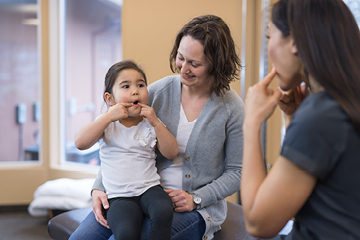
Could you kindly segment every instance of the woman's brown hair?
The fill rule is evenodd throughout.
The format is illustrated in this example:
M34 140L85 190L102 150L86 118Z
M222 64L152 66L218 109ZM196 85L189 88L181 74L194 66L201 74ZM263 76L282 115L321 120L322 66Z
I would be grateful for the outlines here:
M282 31L284 35L291 34L298 50L298 54L304 65L305 71L315 79L339 104L348 115L360 134L360 33L359 28L350 10L342 0L281 0L274 5L272 12L272 22Z
M203 15L193 19L182 28L177 35L170 56L170 67L174 74L177 70L175 62L177 57L178 50L181 40L185 36L190 36L194 39L199 41L203 45L205 54L209 68L209 74L212 78L211 87L211 91L215 92L217 96L221 95L225 89L230 90L230 82L236 79L239 79L239 72L241 68L240 64L241 64L240 60L236 52L236 48L229 28L225 22L219 17L212 15Z

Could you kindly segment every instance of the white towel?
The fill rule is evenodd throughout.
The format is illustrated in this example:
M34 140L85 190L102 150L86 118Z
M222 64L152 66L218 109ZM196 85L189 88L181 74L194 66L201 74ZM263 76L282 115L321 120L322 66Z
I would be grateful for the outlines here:
M95 179L93 178L76 180L72 179L64 178L53 180L54 181L49 181L38 187L34 194L34 199L29 206L28 210L31 216L47 216L48 210L52 209L61 210L70 210L87 207L91 206L91 197L90 192Z

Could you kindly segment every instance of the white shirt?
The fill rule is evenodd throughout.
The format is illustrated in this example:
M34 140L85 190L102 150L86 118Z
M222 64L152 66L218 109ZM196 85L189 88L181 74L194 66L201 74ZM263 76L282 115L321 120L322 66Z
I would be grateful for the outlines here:
M156 142L156 137L154 129L144 118L138 125L127 128L118 121L110 123L108 127L105 129L103 138L100 141L100 153L102 176L103 183L108 198L138 196L145 192L147 189L160 184L160 177L157 173L155 162L156 155L154 149Z
M196 122L196 119L192 122L188 122L187 118L183 109L181 104L180 111L180 116L176 139L178 144L178 153L177 157L173 160L172 164L168 167L159 172L161 179L161 184L165 190L171 188L175 190L182 189L182 184L183 172L182 170L186 147L187 143L193 128Z

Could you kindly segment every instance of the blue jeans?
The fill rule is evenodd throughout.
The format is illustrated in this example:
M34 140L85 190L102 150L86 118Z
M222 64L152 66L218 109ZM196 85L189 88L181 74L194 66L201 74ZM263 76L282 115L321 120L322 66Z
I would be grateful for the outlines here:
M205 222L201 215L195 210L191 212L184 212L182 213L174 212L172 227L171 240L201 240L205 232ZM76 230L71 236L69 240L114 240L111 230L104 227L96 221L95 217L93 212L91 211ZM147 240L150 230L150 220L146 217L143 222L142 233L142 240Z
M121 197L109 199L110 208L107 211L107 219L110 227L116 239L140 240L142 231L142 223L145 216L149 217L151 225L148 240L168 240L171 238L171 234L173 215L173 204L169 196L160 185L152 187L139 196L133 197Z

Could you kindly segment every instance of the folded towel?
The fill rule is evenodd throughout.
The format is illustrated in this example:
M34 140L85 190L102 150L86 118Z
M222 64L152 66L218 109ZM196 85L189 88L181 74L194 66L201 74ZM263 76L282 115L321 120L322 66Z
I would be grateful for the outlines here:
M91 206L91 198L90 194L91 190L94 180L93 178L76 180L72 179L64 178L53 180L54 181L49 181L38 187L34 194L34 199L29 206L28 210L31 216L46 216L49 209L64 210L70 210L87 207Z

